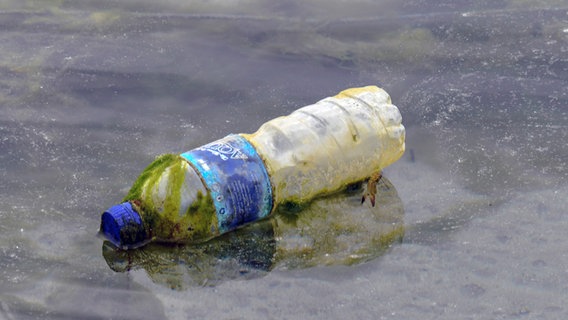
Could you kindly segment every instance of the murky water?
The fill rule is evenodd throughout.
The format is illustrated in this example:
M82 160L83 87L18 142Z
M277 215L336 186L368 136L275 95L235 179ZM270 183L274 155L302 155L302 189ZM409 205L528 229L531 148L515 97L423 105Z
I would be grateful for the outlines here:
M563 1L325 1L244 1L236 5L227 1L74 1L3 1L0 5L0 316L7 319L135 319L238 318L487 319L558 319L567 317L568 277L566 244L568 179L568 5ZM271 226L259 226L247 236L237 235L218 246L153 248L126 257L113 255L97 236L101 211L120 200L141 170L159 153L183 152L233 132L253 132L265 121L350 87L378 83L389 92L402 113L407 132L407 152L399 162L384 171L394 193L387 198L404 206L404 241L370 253L354 266L339 253L326 263L324 252L289 231L285 248L311 248L316 260L298 253L288 260L271 259L280 238ZM347 194L314 205L330 205L338 213L359 195ZM245 248L233 257L231 246ZM354 243L371 243L347 239L351 251Z

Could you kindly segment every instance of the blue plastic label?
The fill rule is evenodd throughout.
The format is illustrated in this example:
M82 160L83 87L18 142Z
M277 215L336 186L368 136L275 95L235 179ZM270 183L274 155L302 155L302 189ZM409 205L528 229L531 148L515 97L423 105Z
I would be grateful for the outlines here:
M229 135L229 136L203 146L181 154L196 170L201 176L213 198L217 213L219 231L223 233L237 228L247 223L261 219L269 215L273 207L272 188L264 163L254 148L246 139L239 135Z

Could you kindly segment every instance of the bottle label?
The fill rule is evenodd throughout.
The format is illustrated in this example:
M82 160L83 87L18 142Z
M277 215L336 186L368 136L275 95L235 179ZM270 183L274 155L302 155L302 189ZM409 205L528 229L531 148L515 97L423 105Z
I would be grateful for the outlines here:
M181 154L196 170L200 175L213 199L217 214L219 231L223 233L237 228L247 223L261 219L269 215L273 206L272 189L268 174L264 163L252 145L246 139L239 135L229 135L229 136L192 150Z

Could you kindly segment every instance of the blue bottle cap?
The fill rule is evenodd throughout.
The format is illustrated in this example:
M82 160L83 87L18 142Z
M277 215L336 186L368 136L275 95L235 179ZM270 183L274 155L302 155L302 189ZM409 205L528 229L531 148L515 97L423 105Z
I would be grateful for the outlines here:
M110 208L102 214L100 231L115 245L120 248L129 247L127 248L134 247L143 243L146 239L146 234L141 217L133 208L130 202L125 202Z

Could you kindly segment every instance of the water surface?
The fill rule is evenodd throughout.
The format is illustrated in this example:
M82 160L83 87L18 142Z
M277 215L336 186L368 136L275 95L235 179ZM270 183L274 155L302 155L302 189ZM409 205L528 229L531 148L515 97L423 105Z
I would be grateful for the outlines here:
M225 1L73 1L26 1L0 0L0 314L7 319L114 319L259 318L464 319L565 318L568 277L566 243L568 104L568 8L564 1L336 1L244 1L237 6ZM143 268L116 273L105 260L103 240L96 237L102 210L121 200L138 173L160 153L186 151L230 133L255 131L263 122L350 87L377 83L387 90L401 111L407 131L407 153L385 172L404 208L405 239L365 263L284 267L263 271L260 265L241 273L227 264L212 264L237 273L212 284L180 280L185 285L173 290L170 282ZM188 269L178 262L172 268Z

